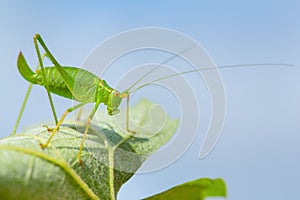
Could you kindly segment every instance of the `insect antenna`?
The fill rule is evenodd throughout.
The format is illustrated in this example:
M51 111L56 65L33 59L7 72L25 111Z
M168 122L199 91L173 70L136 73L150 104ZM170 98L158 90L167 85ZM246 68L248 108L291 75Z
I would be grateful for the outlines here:
M195 46L197 44L194 44L190 46L175 54L168 58L158 65L154 67L145 74L131 85L127 90L128 91L129 91L136 85L146 77L154 71L165 64L174 59L182 55L187 52Z
M178 73L171 74L163 77L158 78L154 80L139 86L136 88L130 91L129 89L128 92L131 93L132 93L142 88L155 82L157 82L163 80L180 75L185 74L201 71L214 70L212 69L218 70L216 69L229 68L240 68L258 66L281 66L288 67L292 67L294 66L290 64L280 63L256 63L254 64L241 64L231 65L227 65L216 67L208 67L200 69L195 70L191 70ZM161 63L160 65L162 65ZM157 68L156 66L155 68ZM132 88L131 86L130 88ZM149 75L149 72L148 73Z

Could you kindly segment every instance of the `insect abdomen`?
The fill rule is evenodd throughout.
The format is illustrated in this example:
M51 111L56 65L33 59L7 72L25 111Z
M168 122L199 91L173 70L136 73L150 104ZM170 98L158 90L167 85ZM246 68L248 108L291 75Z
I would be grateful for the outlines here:
M80 102L95 102L95 98L98 84L100 80L97 76L94 75L89 72L79 68L69 67L62 67L74 80L67 80L71 82L68 85L55 67L45 67L45 72L47 81L47 85L51 93L57 94L57 95L65 97L65 98L74 99ZM39 77L42 77L42 73L40 70L38 73ZM45 82L44 80L42 86Z

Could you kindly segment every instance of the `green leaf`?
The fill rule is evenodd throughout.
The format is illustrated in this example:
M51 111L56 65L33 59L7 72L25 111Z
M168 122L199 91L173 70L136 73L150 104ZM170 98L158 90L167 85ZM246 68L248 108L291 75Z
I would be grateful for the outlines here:
M170 200L174 199L195 200L203 200L207 197L226 197L226 186L223 180L221 179L217 179L201 178L203 179L199 179L188 182L185 183L174 187L168 190L150 197L149 197L144 200Z
M32 200L39 199L77 199L115 199L120 188L136 171L149 155L169 141L178 127L178 120L172 120L167 117L163 125L157 134L149 134L147 127L144 132L138 131L137 136L143 135L145 137L128 137L128 134L120 129L114 118L107 116L101 116L101 122L94 122L90 130L86 140L82 155L83 165L78 165L77 155L82 138L82 132L85 128L85 123L74 123L64 124L53 138L49 147L41 150L40 143L45 143L50 134L45 128L41 127L34 128L17 135L7 137L0 140L0 195L1 199L28 199ZM141 126L149 124L149 120L145 120L155 105L143 99L140 103L131 109L132 118ZM154 128L162 124L156 125L155 120L150 123L150 127ZM161 110L160 113L165 116L167 115Z

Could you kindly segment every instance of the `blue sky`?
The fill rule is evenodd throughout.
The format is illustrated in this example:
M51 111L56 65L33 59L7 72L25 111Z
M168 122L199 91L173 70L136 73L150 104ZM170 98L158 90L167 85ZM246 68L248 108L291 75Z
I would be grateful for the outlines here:
M204 160L197 159L199 148L209 121L209 97L206 91L198 97L202 99L200 107L202 119L199 129L199 134L189 150L175 164L156 172L134 176L121 190L120 199L138 199L162 190L179 183L200 177L223 177L228 185L228 199L236 200L241 199L296 199L300 175L299 143L300 83L299 57L300 53L300 2L288 0L240 1L230 0L226 1L178 1L150 2L134 1L126 2L76 1L52 1L42 3L37 1L2 1L0 8L0 64L2 71L0 88L1 92L0 118L1 136L8 135L13 126L27 88L27 84L17 71L16 60L18 54L21 49L33 67L37 62L32 39L34 33L40 33L54 52L60 62L74 66L79 66L93 48L110 36L129 29L145 27L159 27L173 29L191 37L203 45L217 65L266 62L279 63L290 63L294 65L293 69L280 67L270 68L252 68L221 71L227 96L227 117L222 136L214 151ZM45 91L39 87L34 87L21 123L21 129L29 125L52 119ZM55 102L59 115L71 105L71 101L56 97ZM204 85L195 81L195 90L205 89Z

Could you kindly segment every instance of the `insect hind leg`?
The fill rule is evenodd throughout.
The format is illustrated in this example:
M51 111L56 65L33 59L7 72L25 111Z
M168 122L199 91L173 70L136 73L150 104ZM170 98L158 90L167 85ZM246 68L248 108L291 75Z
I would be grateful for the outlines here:
M16 122L12 132L11 135L14 135L16 132L21 119L25 108L26 104L32 88L32 84L30 84L26 93L25 97L23 101L22 106L20 111Z
M37 37L34 37L34 44L38 58L39 62L39 67L41 68L42 74L44 81L44 86L47 92L48 97L50 104L51 109L54 117L55 123L58 124L58 120L56 112L54 106L51 94L48 86L48 82L46 76L45 69L44 71L43 58L48 55L47 54L42 56L41 55L37 41Z

